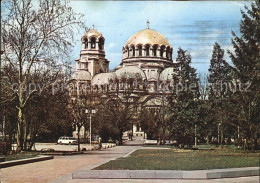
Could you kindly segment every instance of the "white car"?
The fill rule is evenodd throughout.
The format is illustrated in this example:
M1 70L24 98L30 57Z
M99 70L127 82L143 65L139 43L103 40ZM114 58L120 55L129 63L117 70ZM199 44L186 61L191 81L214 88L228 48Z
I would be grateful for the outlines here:
M57 143L60 144L69 144L69 145L73 144L77 144L77 140L75 138L71 137L64 137L66 136L62 137L59 138Z

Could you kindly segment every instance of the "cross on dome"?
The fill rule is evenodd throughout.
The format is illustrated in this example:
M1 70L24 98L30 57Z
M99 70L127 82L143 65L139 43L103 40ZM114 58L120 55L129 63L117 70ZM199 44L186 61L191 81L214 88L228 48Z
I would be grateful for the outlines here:
M94 31L94 24L92 26Z
M150 23L148 19L146 23L147 23L147 29L149 29L149 25Z

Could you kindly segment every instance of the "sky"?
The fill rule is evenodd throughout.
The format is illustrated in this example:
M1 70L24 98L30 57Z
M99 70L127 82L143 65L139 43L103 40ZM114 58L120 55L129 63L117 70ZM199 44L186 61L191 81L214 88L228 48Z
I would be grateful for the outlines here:
M192 59L192 66L197 69L197 73L206 73L208 69L212 53L214 43L218 42L225 51L225 58L230 64L231 62L226 51L232 50L231 37L232 39L231 30L239 35L239 26L241 19L240 9L244 9L244 5L250 6L251 2L241 1L88 1L72 0L71 5L74 10L85 15L85 20L87 27L92 27L93 23L96 29L104 35L105 39L105 47L106 57L110 62L110 69L113 69L121 63L122 53L122 48L130 36L136 32L146 28L146 21L150 20L150 28L163 34L169 41L173 49L173 60L175 61L177 55L177 51L179 47L190 52ZM72 58L79 58L80 48L81 50L80 41L75 45ZM84 35L85 30L77 36L78 41Z

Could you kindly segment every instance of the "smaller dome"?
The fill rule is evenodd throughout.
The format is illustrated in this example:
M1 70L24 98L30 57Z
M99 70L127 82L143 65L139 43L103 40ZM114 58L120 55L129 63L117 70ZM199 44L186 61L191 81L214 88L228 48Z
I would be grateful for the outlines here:
M109 72L111 73L100 73L94 76L91 82L92 85L100 85L109 84L109 80L114 78L115 77L115 73L113 72Z
M103 35L101 33L94 29L91 29L85 33L83 37L100 37Z
M142 79L146 79L146 76L144 72L139 67L133 66L126 66L124 67L123 67L115 71L117 77L119 78L123 77L130 78L134 78L138 79L135 77L141 77Z
M173 75L175 75L176 74L175 69L176 68L170 67L165 69L160 73L159 80L164 81L174 80L173 79Z
M78 70L80 71L76 71L73 75L72 78L78 80L91 80L91 75L88 71L84 70Z

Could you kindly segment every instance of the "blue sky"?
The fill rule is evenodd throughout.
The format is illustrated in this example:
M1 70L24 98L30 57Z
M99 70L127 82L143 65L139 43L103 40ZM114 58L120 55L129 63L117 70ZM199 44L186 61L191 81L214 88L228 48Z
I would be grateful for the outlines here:
M91 27L93 23L96 29L104 35L105 39L105 45L106 57L110 62L110 70L120 64L122 55L121 50L127 40L133 33L146 28L146 22L149 18L150 24L150 28L158 31L164 35L169 41L174 50L173 55L174 61L177 54L177 49L180 47L190 52L192 57L192 66L196 68L199 72L207 72L208 69L214 43L217 42L226 50L228 49L232 51L231 38L232 38L231 31L232 30L239 35L239 25L241 18L240 8L244 9L244 4L250 6L250 2L236 1L148 1L75 1L71 1L71 5L75 11L85 14L86 26ZM80 51L80 41L75 45L72 58L78 58ZM78 41L84 33L84 29L82 33L77 37ZM226 52L226 61L231 62Z

